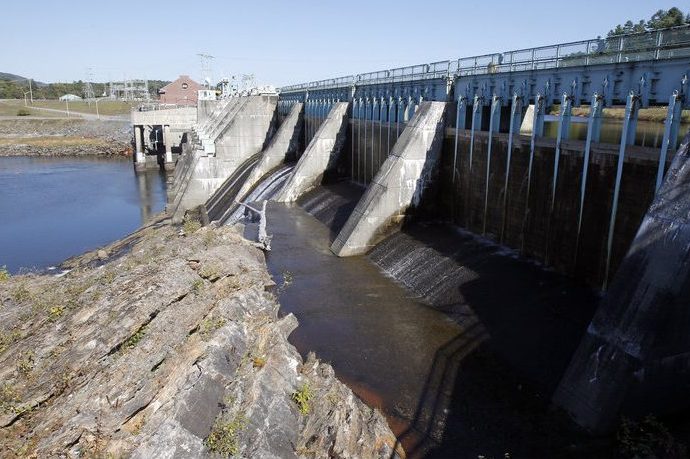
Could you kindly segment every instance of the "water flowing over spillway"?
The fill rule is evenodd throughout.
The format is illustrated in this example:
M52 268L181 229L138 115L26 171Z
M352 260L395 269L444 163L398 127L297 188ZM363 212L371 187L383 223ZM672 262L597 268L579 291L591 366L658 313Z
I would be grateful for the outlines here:
M267 210L268 232L273 235L272 251L267 253L267 264L276 282L282 313L295 313L301 325L289 338L303 354L310 352L333 364L338 376L370 405L380 408L411 456L425 455L429 457L503 455L507 444L511 453L553 455L571 441L574 435L559 416L550 412L548 401L599 300L592 292L536 265L518 259L514 252L447 225L414 224L382 241L365 257L338 258L331 253L330 244L360 198L363 188L343 182L317 187L300 198L297 206L270 202ZM291 170L287 165L268 176L247 197L246 202L268 200L278 192ZM254 223L246 223L245 232L249 238L255 235ZM241 217L245 210L235 210L229 222ZM553 437L545 446L539 439Z
M363 193L364 189L350 183L342 182L340 183L318 187L307 193L298 200L298 205L328 227L331 231L332 236L336 235L343 226Z
M280 190L289 176L290 172L294 169L294 165L284 165L269 175L254 188L244 200L245 203L253 203L265 200L271 200ZM227 219L227 224L232 225L241 219L245 213L244 207L235 205L234 210Z

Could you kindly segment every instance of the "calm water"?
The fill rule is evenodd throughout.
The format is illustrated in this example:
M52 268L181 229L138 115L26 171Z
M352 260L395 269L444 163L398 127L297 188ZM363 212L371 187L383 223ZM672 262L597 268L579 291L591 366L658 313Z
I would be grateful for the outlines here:
M56 265L65 259L111 242L133 231L152 215L164 209L165 201L165 177L156 171L135 175L130 161L125 159L0 157L0 252L0 266L5 265L10 272L15 273L21 269L44 268Z
M635 139L635 145L654 148L660 148L662 143L664 132L664 124L661 122L638 121ZM621 136L623 122L620 120L608 119L604 119L602 125L600 143L619 144ZM587 126L588 118L584 117L573 117L571 122L569 138L576 140L585 140L587 135ZM548 117L545 126L545 136L555 138L557 135L558 127L557 117ZM680 125L679 134L675 147L679 146L684 136L690 129L690 124L685 123Z

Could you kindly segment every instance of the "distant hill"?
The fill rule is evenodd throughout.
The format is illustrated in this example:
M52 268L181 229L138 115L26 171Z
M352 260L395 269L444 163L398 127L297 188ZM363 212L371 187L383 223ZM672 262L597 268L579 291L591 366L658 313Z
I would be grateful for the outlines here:
M23 81L28 79L27 78L19 75L8 73L0 72L0 80L5 81L10 81L19 80ZM31 81L37 85L35 86L46 86L47 84L39 81L33 80Z

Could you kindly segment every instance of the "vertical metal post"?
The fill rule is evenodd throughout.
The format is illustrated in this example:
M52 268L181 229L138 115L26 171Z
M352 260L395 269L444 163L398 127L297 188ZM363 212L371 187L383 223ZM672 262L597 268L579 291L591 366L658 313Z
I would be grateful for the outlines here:
M499 130L501 109L501 101L499 96L493 94L490 110L490 116L488 138L488 142L485 181L485 190L483 216L483 225L482 234L485 236L486 232L488 213L490 174L491 162L492 156L493 134Z
M545 97L539 93L535 98L533 122L532 129L530 147L530 152L527 175L527 181L525 201L525 211L523 223L523 227L521 245L521 251L524 253L526 224L530 209L529 204L533 166L535 153L536 141L536 137L543 137L545 106Z
M393 97L389 97L388 101L387 122L387 150L386 157L390 154L391 150L390 140L391 128L391 116L393 108Z
M655 188L656 193L662 185L665 172L665 166L669 149L675 149L678 135L681 116L682 105L679 101L680 95L676 90L669 100L667 116L665 122L664 133L662 142L656 181Z
M358 178L358 183L361 183L360 179L361 177L360 171L361 167L360 167L362 162L361 157L362 155L360 149L361 149L362 129L362 120L364 112L364 100L360 96L359 101L358 128L357 158Z
M351 180L355 180L354 170L355 158L355 125L356 115L358 108L357 104L357 100L353 98L352 102L351 131Z
M550 212L553 212L555 206L555 202L559 165L562 145L562 141L568 138L569 134L572 110L572 98L569 94L564 94L561 103L559 120L556 143L553 174Z
M374 97L372 101L371 118L371 178L373 181L374 171L375 141L375 126L376 114L378 103L378 98Z
M555 150L552 184L552 190L548 217L547 226L547 231L545 243L545 263L549 265L551 230L555 207L556 195L558 180L558 175L562 144L563 140L568 138L569 134L572 110L572 96L566 93L562 95Z
M522 98L518 95L514 93L511 103L511 111L508 138L508 142L506 162L506 168L504 186L503 212L500 238L500 242L503 243L504 239L507 218L509 183L512 156L514 136L520 130L522 110Z
M607 244L607 254L603 285L604 290L607 288L610 268L617 211L623 167L625 159L626 146L634 144L635 133L637 122L637 116L639 96L632 92L628 95L619 151L618 161L611 212L610 217Z
M403 111L402 97L398 97L396 119L396 141L399 137L400 133L400 122L403 117L404 112Z
M596 93L592 96L585 148L583 158L583 163L582 167L579 208L575 252L575 265L576 267L582 226L583 213L588 175L588 167L590 162L591 148L592 143L598 143L600 139L603 106L604 98L600 95Z
M367 185L366 163L367 155L367 122L369 107L369 97L365 98L364 107L364 148L363 155L364 159L363 166L363 185Z
M481 129L482 108L482 98L477 95L474 96L472 111L471 129L470 136L469 163L469 172L471 177L472 173L473 163L473 158L474 142L476 129Z
M477 128L481 129L482 103L482 99L479 95L475 94L473 101L471 126L469 154L469 171L467 187L466 200L467 203L465 211L465 226L469 229L471 210L471 187L473 167L473 156L475 133Z
M311 139L311 129L312 119L311 121L312 107L313 102L314 101L310 100L307 103L307 137L305 145L305 150L308 145Z
M460 96L457 103L456 118L455 129L454 152L453 163L452 182L454 185L457 173L457 161L459 130L461 115L462 117L462 125L464 129L466 106L466 97Z
M383 148L382 147L382 137L384 114L384 108L385 106L384 97L380 97L379 106L378 118L379 126L378 147L377 162L378 162L377 169L378 171L380 169L382 153Z

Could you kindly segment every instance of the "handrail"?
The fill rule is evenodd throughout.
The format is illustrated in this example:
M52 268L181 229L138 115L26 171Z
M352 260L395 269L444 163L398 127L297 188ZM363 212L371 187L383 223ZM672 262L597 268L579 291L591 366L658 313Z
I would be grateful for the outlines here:
M350 87L359 84L381 84L385 83L488 74L518 71L627 62L651 61L690 56L690 24L665 29L564 43L475 56L448 61L442 61L383 70L286 86L279 88L280 93L285 93Z

